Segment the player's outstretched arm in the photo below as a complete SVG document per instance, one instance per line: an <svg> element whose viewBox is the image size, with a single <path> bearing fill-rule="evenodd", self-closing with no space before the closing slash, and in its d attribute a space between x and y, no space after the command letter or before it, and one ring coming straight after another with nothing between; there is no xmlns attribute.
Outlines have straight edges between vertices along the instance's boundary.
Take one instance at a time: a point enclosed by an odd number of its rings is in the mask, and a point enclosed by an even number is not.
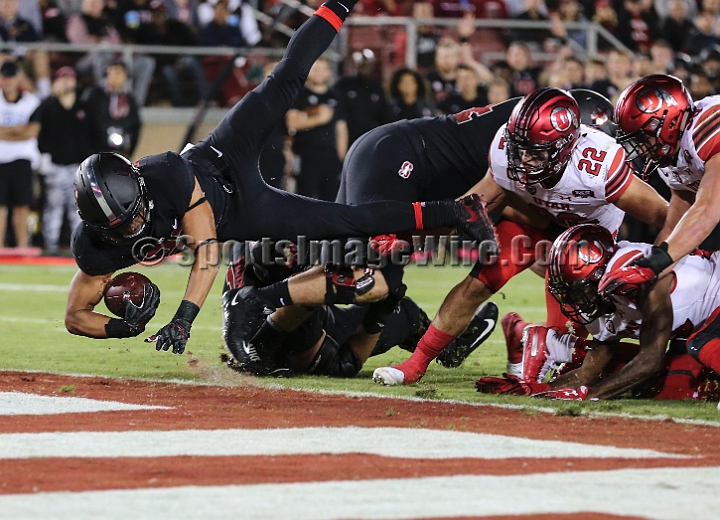
<svg viewBox="0 0 720 520"><path fill-rule="evenodd" d="M663 226L655 241L655 246L665 242L675 228L682 217L691 207L695 199L695 195L693 192L684 190L671 190L671 196L668 209L667 217Z"/></svg>
<svg viewBox="0 0 720 520"><path fill-rule="evenodd" d="M716 154L706 164L706 168L693 204L680 220L670 235L667 240L668 248L667 252L672 259L676 261L693 251L705 240L720 222L720 184L720 154Z"/></svg>
<svg viewBox="0 0 720 520"><path fill-rule="evenodd" d="M503 209L506 201L506 191L499 185L495 181L489 169L485 176L462 197L472 194L476 194L481 196L486 204L486 209L488 213Z"/></svg>
<svg viewBox="0 0 720 520"><path fill-rule="evenodd" d="M659 195L655 189L637 177L633 176L629 186L614 203L617 207L621 209L631 216L653 227L660 229L664 226L668 212L668 203Z"/></svg>
<svg viewBox="0 0 720 520"><path fill-rule="evenodd" d="M94 276L87 275L79 269L72 280L70 285L65 315L65 327L72 334L95 338L108 338L105 328L111 319L110 317L94 311L94 307L98 304L103 297L105 288L112 277L112 273L104 275Z"/></svg>
<svg viewBox="0 0 720 520"><path fill-rule="evenodd" d="M551 389L572 388L578 388L583 385L589 386L596 382L601 376L604 369L611 360L616 343L601 343L594 341L587 354L580 368L567 373L559 377L550 384Z"/></svg>
<svg viewBox="0 0 720 520"><path fill-rule="evenodd" d="M675 279L674 273L669 273L661 278L644 297L640 305L642 316L642 323L640 335L640 351L626 366L596 386L590 388L587 398L608 399L619 395L635 387L663 369L664 363L664 355L672 330L673 315L670 295Z"/></svg>
<svg viewBox="0 0 720 520"><path fill-rule="evenodd" d="M175 315L170 323L148 338L145 342L156 342L156 350L169 350L172 346L172 352L176 354L183 354L189 337L192 324L211 289L219 268L221 247L217 240L214 217L210 204L206 200L196 179L189 210L182 219L181 226L188 239L188 245L195 251L195 261L192 267L185 295Z"/></svg>

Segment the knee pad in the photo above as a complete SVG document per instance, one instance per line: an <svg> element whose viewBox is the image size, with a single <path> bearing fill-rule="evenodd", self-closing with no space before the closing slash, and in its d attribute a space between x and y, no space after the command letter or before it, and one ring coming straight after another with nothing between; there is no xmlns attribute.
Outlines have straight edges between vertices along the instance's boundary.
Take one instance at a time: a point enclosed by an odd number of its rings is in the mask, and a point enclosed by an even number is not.
<svg viewBox="0 0 720 520"><path fill-rule="evenodd" d="M375 285L374 270L369 268L367 269L362 277L356 280L352 268L347 266L338 266L329 264L325 266L326 288L325 303L329 305L336 304L351 304L355 303L357 295L363 295L372 289Z"/></svg>
<svg viewBox="0 0 720 520"><path fill-rule="evenodd" d="M307 370L307 373L317 375L326 375L331 377L346 378L355 377L359 372L362 367L360 360L353 350L347 344L339 345L331 336L326 335L324 340L318 352Z"/></svg>

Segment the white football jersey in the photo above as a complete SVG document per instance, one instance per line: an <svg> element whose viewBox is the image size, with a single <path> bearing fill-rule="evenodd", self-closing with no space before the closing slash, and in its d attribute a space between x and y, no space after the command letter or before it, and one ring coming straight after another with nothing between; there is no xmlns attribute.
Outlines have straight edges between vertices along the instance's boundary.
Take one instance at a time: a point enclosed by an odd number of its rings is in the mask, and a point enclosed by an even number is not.
<svg viewBox="0 0 720 520"><path fill-rule="evenodd" d="M31 117L40 104L39 99L34 94L27 92L22 93L20 98L14 103L9 103L0 90L0 126L15 126L28 124ZM0 140L0 163L9 163L21 159L30 160L35 168L39 165L40 155L38 148L37 139L33 138L21 141L8 141Z"/></svg>
<svg viewBox="0 0 720 520"><path fill-rule="evenodd" d="M705 171L705 164L711 157L720 152L720 95L705 97L696 103L696 111L690 124L681 138L680 147L676 166L658 169L660 176L671 189L690 191L696 194Z"/></svg>
<svg viewBox="0 0 720 520"><path fill-rule="evenodd" d="M673 336L684 337L697 330L720 304L720 251L708 256L690 254L682 258L674 268L676 280L671 295L671 302L673 310ZM603 316L586 327L595 340L604 341L626 338L638 338L640 333L641 315L635 304L625 297L613 296L616 309L614 313ZM631 264L637 259L650 253L652 246L648 244L624 242L619 242L620 248L613 256L608 264L608 270Z"/></svg>
<svg viewBox="0 0 720 520"><path fill-rule="evenodd" d="M515 193L540 212L548 214L555 221L566 228L582 223L593 223L598 224L615 234L622 223L625 213L613 204L629 186L632 180L632 172L625 161L625 151L614 139L601 131L584 125L580 126L581 136L576 145L560 181L554 187L547 189L540 184L526 186L509 178L504 136L506 124L497 131L490 150L490 171L498 185L508 191Z"/></svg>

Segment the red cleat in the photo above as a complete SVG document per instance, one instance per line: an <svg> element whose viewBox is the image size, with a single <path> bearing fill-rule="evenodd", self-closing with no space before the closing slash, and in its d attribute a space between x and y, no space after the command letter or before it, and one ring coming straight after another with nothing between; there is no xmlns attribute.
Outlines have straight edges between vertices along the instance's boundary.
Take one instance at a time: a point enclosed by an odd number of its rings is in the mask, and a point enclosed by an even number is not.
<svg viewBox="0 0 720 520"><path fill-rule="evenodd" d="M552 329L542 326L528 326L523 331L522 341L523 347L522 370L523 375L522 380L536 382L543 378L545 374L543 368L549 356L549 352L547 344L548 335L555 336L556 332Z"/></svg>
<svg viewBox="0 0 720 520"><path fill-rule="evenodd" d="M505 337L508 354L508 364L517 364L522 362L523 356L523 349L522 340L523 330L530 324L522 319L519 314L512 312L503 316L501 323L502 330Z"/></svg>

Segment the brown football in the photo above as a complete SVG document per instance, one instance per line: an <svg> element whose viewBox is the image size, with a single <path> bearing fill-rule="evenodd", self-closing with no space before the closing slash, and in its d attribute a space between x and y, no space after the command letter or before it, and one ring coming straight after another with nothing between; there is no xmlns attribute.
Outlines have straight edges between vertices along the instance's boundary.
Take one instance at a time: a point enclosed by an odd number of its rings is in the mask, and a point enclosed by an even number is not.
<svg viewBox="0 0 720 520"><path fill-rule="evenodd" d="M109 311L121 318L125 318L125 305L124 301L127 296L136 305L141 305L143 301L145 284L150 282L149 278L137 272L124 272L114 277L106 287L104 295L104 302Z"/></svg>

